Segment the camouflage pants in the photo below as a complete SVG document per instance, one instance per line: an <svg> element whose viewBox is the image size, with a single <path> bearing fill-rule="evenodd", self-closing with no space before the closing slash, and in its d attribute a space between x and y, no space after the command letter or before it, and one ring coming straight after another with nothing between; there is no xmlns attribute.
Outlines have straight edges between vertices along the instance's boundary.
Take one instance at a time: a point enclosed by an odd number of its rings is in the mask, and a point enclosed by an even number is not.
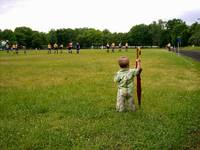
<svg viewBox="0 0 200 150"><path fill-rule="evenodd" d="M131 111L136 111L135 104L134 106L134 101L133 94L126 92L122 91L124 90L118 89L117 97L116 110L119 112L123 112L125 108L125 101L128 101L129 102L129 106Z"/></svg>

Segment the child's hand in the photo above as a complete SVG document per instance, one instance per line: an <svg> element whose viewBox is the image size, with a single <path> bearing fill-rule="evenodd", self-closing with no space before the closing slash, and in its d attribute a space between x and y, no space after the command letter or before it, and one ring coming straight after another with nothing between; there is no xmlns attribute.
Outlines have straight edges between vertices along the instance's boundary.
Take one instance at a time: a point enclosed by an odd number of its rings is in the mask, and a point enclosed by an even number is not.
<svg viewBox="0 0 200 150"><path fill-rule="evenodd" d="M139 57L137 60L136 58L136 62L140 62L141 61Z"/></svg>

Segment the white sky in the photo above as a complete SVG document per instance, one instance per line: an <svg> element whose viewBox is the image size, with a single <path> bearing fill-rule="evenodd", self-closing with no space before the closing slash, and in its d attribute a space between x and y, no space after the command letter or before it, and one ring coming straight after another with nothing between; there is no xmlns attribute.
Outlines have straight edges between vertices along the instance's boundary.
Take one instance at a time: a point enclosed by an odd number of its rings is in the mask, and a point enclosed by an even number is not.
<svg viewBox="0 0 200 150"><path fill-rule="evenodd" d="M15 27L24 26L30 27L34 30L40 31L47 32L51 29L68 28L81 28L86 27L98 29L102 30L104 29L108 29L112 32L128 32L133 25L140 24L149 24L160 19L164 20L166 21L170 19L177 18L183 19L188 23L194 23L200 17L200 0L0 0L0 30L9 29L15 30Z"/></svg>

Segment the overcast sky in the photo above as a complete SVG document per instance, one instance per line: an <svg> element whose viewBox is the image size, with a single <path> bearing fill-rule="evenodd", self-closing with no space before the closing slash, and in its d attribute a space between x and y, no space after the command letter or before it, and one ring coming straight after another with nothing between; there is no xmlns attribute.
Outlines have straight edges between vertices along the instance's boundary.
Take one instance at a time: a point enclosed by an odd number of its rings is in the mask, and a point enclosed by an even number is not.
<svg viewBox="0 0 200 150"><path fill-rule="evenodd" d="M184 20L187 24L191 24L197 21L200 22L200 6L200 0L0 0L0 30L9 29L14 30L16 27L23 26L31 27L34 30L45 32L47 32L51 29L68 28L79 28L86 27L98 29L102 30L104 29L108 29L112 32L128 32L133 25L140 24L149 24L160 19L166 21L170 19L177 18Z"/></svg>

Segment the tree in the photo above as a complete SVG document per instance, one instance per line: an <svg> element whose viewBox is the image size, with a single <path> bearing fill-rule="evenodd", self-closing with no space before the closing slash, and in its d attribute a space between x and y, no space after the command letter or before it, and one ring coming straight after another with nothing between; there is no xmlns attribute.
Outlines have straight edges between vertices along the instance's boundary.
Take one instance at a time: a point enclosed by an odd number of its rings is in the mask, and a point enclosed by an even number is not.
<svg viewBox="0 0 200 150"><path fill-rule="evenodd" d="M200 24L198 24L197 22L193 24L192 25L190 29L191 37L189 39L189 43L192 44L199 46L200 46Z"/></svg>
<svg viewBox="0 0 200 150"><path fill-rule="evenodd" d="M184 42L183 39L184 31L186 35L187 33L187 31L188 29L185 23L181 24L179 24L175 25L171 33L172 40L175 46L177 42L177 38L181 38L182 40L181 44L183 45L187 45L187 43L188 39L186 39ZM188 37L184 37L186 38Z"/></svg>
<svg viewBox="0 0 200 150"><path fill-rule="evenodd" d="M32 46L32 36L33 32L31 28L27 27L19 27L15 28L15 31L14 31L16 38L18 44L26 47L27 48L31 48Z"/></svg>
<svg viewBox="0 0 200 150"><path fill-rule="evenodd" d="M162 27L159 23L158 25L155 21L153 23L149 25L149 35L151 39L151 41L150 39L151 45L160 46L161 46L161 41Z"/></svg>
<svg viewBox="0 0 200 150"><path fill-rule="evenodd" d="M11 43L15 42L16 38L15 40L15 36L12 30L6 29L2 32L2 40L7 40Z"/></svg>
<svg viewBox="0 0 200 150"><path fill-rule="evenodd" d="M111 42L111 32L107 29L105 29L104 31L103 29L102 36L103 45L105 45L110 42Z"/></svg>
<svg viewBox="0 0 200 150"><path fill-rule="evenodd" d="M144 24L140 24L140 25L133 26L129 32L128 31L128 35L129 43L132 45L138 46L139 45L141 46L144 45L142 46L147 45L151 45L152 42L151 39L149 32L149 28L148 26Z"/></svg>
<svg viewBox="0 0 200 150"><path fill-rule="evenodd" d="M31 43L32 47L33 48L37 48L41 49L42 48L43 40L44 40L41 33L40 33L36 31L34 31L32 35L32 45Z"/></svg>
<svg viewBox="0 0 200 150"><path fill-rule="evenodd" d="M184 38L187 38L187 36L186 36L188 28L186 24L180 19L172 19L174 20L169 20L166 25L167 29L168 33L169 32L171 40L171 43L174 45L176 45L177 41L177 38L179 38L183 39L183 33L184 34L185 34L185 37ZM187 42L185 41L188 39L185 39L186 40L182 42L184 42L183 45L186 45ZM186 32L184 33L182 32Z"/></svg>
<svg viewBox="0 0 200 150"><path fill-rule="evenodd" d="M177 43L177 38L182 38L182 43L181 41L182 46L187 46L188 44L192 44L199 45L199 30L200 26L197 22L193 24L189 27L180 19L175 19L167 21L158 20L158 22L155 21L148 25L142 24L133 26L128 33L111 33L108 29L102 30L104 31L97 30L93 28L78 28L73 30L69 28L66 29L50 30L47 34L36 31L34 31L30 28L26 27L17 27L14 32L11 30L7 29L3 31L0 30L0 40L8 40L12 43L16 42L20 45L26 46L28 48L41 48L46 47L48 43L54 44L54 43L66 45L71 41L75 44L76 42L80 43L82 48L88 48L92 46L98 47L101 45L105 45L109 43L115 42L116 46L120 43L124 44L127 42L131 45L136 46L140 45L141 46L148 46L157 45L161 47L165 46L169 41L174 47Z"/></svg>
<svg viewBox="0 0 200 150"><path fill-rule="evenodd" d="M3 35L1 28L0 31L0 42L3 38L2 39Z"/></svg>
<svg viewBox="0 0 200 150"><path fill-rule="evenodd" d="M53 29L51 29L48 34L48 42L52 44L57 43L57 35L55 30Z"/></svg>
<svg viewBox="0 0 200 150"><path fill-rule="evenodd" d="M161 34L160 43L160 47L165 47L171 40L170 33L166 30L162 30Z"/></svg>

